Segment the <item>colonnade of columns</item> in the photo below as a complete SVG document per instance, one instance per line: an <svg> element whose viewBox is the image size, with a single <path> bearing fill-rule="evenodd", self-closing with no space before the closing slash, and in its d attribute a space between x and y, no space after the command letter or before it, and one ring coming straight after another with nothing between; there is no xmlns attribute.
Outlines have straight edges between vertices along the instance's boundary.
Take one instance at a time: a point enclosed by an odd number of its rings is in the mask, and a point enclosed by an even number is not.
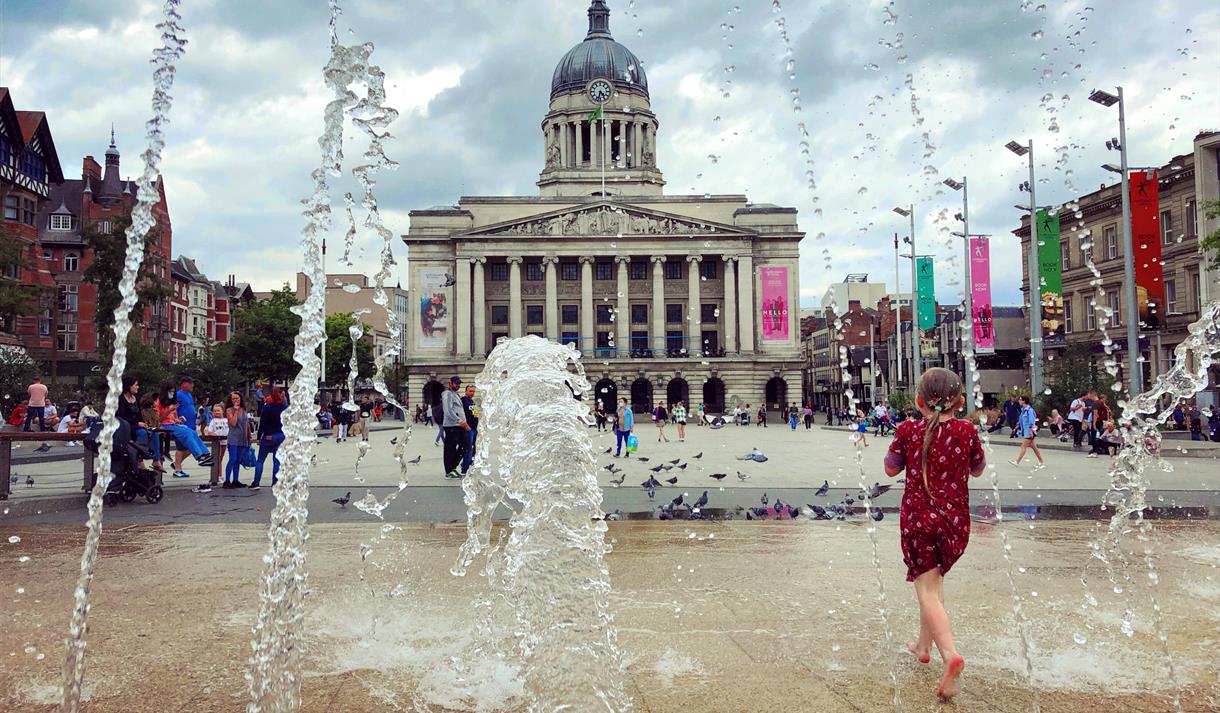
<svg viewBox="0 0 1220 713"><path fill-rule="evenodd" d="M559 149L559 168L607 167L617 165L623 168L637 168L646 166L645 154L655 157L655 138L652 126L647 120L608 119L591 122L584 118L554 121L548 125L548 145L557 145ZM589 159L585 161L586 139L589 144Z"/></svg>
<svg viewBox="0 0 1220 713"><path fill-rule="evenodd" d="M748 255L687 255L687 311L683 319L692 357L703 345L701 270L702 261L720 259L723 263L723 287L722 313L715 322L723 328L722 348L729 353L752 353L754 349L754 296L753 257ZM455 352L458 357L482 356L489 352L487 321L489 309L486 299L486 257L458 258L456 269ZM631 351L631 303L630 256L615 256L614 261L616 288L614 331L614 348L620 356ZM666 355L666 329L665 264L670 257L655 255L650 257L652 268L650 346L656 359ZM583 349L592 348L595 334L594 257L580 255L580 311L579 326ZM545 335L558 339L561 325L558 289L558 256L549 255L541 258L545 291L544 317ZM508 256L508 335L516 338L524 335L524 315L521 273L524 256Z"/></svg>

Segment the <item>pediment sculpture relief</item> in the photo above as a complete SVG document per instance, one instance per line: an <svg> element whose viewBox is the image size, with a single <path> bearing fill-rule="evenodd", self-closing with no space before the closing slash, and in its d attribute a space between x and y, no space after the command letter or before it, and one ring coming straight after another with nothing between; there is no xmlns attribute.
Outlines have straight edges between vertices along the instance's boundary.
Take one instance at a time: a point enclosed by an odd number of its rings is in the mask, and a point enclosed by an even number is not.
<svg viewBox="0 0 1220 713"><path fill-rule="evenodd" d="M492 232L496 235L551 236L579 236L642 235L696 234L714 231L712 226L665 217L634 214L604 206L589 210L572 212L548 218L514 224Z"/></svg>

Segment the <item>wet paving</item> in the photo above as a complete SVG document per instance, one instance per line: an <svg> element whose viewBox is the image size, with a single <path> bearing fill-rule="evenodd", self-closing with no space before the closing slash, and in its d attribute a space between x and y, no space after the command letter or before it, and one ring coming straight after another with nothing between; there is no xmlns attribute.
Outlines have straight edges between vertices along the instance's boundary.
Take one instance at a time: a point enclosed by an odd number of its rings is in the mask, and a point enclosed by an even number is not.
<svg viewBox="0 0 1220 713"><path fill-rule="evenodd" d="M904 711L939 710L934 694L941 667L916 665L900 645L918 624L913 596L904 579L895 523L888 519L877 525L878 554L895 641L885 642L868 537L861 522L610 522L612 601L632 699L639 711L894 711L892 669ZM1170 711L1170 687L1152 623L1148 584L1140 550L1128 552L1130 582L1118 573L1119 594L1088 547L1103 527L1094 521L1006 521L1034 662L1032 687L1024 675L997 526L976 521L970 549L947 578L946 595L960 649L968 661L962 694L948 711L1031 711L1036 699L1043 711ZM366 523L315 524L310 542L303 711L521 711L521 684L512 665L475 653L475 600L484 587L477 574L458 579L449 574L465 527L403 524L379 542L376 525ZM239 524L145 525L113 522L104 534L94 587L85 710L95 712L242 711L246 700L244 677L266 528ZM84 530L70 525L5 525L0 543L0 603L6 624L0 632L0 711L55 711L64 637ZM1220 524L1179 519L1156 522L1152 544L1160 573L1158 590L1185 711L1220 711L1216 650L1220 630ZM1133 609L1131 636L1122 633L1122 611ZM374 552L362 569L360 543L374 542Z"/></svg>

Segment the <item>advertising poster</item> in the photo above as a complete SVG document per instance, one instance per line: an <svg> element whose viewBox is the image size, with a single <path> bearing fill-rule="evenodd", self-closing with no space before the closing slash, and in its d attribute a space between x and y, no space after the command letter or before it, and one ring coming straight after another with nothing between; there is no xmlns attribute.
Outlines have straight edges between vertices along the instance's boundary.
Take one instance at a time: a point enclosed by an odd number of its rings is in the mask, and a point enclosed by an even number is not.
<svg viewBox="0 0 1220 713"><path fill-rule="evenodd" d="M1062 259L1060 239L1060 225L1059 216L1040 209L1036 212L1038 246L1037 250L1039 270L1042 330L1044 344L1048 346L1062 346L1065 342L1065 312L1062 294Z"/></svg>
<svg viewBox="0 0 1220 713"><path fill-rule="evenodd" d="M1158 173L1154 171L1136 171L1129 176L1132 239L1139 320L1149 328L1159 328L1162 323L1164 298L1163 271L1159 217Z"/></svg>
<svg viewBox="0 0 1220 713"><path fill-rule="evenodd" d="M917 262L917 311L919 328L923 330L929 330L934 328L936 324L936 307L933 260L931 257L918 257Z"/></svg>
<svg viewBox="0 0 1220 713"><path fill-rule="evenodd" d="M762 327L762 341L789 341L789 304L788 267L763 267L759 269L761 286L761 307L760 320Z"/></svg>
<svg viewBox="0 0 1220 713"><path fill-rule="evenodd" d="M971 236L969 240L969 245L971 276L971 293L973 334L976 354L994 354L995 336L993 330L993 320L990 287L989 246L989 238L985 236Z"/></svg>
<svg viewBox="0 0 1220 713"><path fill-rule="evenodd" d="M417 347L422 348L445 348L449 347L450 327L449 300L448 295L450 288L445 286L451 282L443 269L420 269L416 274L415 284L418 285L420 333L417 338Z"/></svg>

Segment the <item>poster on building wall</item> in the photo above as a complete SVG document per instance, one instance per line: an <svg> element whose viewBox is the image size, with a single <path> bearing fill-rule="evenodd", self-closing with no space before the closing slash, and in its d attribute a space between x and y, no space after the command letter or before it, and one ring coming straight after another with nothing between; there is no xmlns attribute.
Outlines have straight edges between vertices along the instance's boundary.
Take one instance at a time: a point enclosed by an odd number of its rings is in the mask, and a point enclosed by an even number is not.
<svg viewBox="0 0 1220 713"><path fill-rule="evenodd" d="M1159 211L1158 172L1154 170L1133 172L1129 178L1132 239L1139 319L1147 328L1160 328L1163 316L1164 293Z"/></svg>
<svg viewBox="0 0 1220 713"><path fill-rule="evenodd" d="M445 348L449 347L450 331L450 311L451 300L448 298L450 279L443 269L421 269L416 272L415 284L419 301L419 323L420 331L417 342L418 348Z"/></svg>
<svg viewBox="0 0 1220 713"><path fill-rule="evenodd" d="M1038 244L1037 248L1040 288L1042 334L1045 345L1052 347L1065 345L1065 313L1062 294L1062 261L1059 214L1040 209L1036 214Z"/></svg>
<svg viewBox="0 0 1220 713"><path fill-rule="evenodd" d="M985 236L971 236L969 240L969 252L970 256L972 321L975 352L979 354L994 354L995 337L990 286L989 247L989 238Z"/></svg>
<svg viewBox="0 0 1220 713"><path fill-rule="evenodd" d="M763 267L759 270L761 286L761 306L760 319L763 341L789 341L789 300L788 267Z"/></svg>
<svg viewBox="0 0 1220 713"><path fill-rule="evenodd" d="M933 258L929 257L920 257L916 259L917 279L917 311L919 328L923 330L929 330L934 328L936 324L936 307Z"/></svg>

